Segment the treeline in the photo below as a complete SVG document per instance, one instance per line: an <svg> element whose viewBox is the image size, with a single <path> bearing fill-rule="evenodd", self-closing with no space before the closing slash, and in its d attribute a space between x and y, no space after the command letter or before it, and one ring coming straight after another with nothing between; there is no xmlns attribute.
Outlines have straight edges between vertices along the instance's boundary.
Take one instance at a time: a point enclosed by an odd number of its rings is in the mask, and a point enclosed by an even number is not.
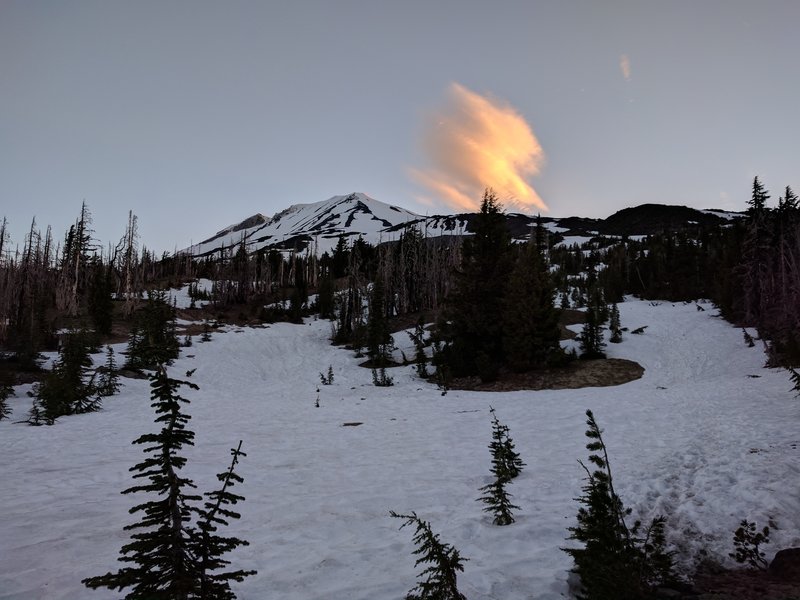
<svg viewBox="0 0 800 600"><path fill-rule="evenodd" d="M559 309L592 307L593 318L608 318L608 307L628 294L648 299L682 301L709 297L731 323L756 328L768 345L771 364L800 365L800 210L797 197L788 186L774 208L767 205L769 195L756 177L747 215L720 226L659 232L640 239L598 237L587 244L564 247L552 243L559 238L539 225L525 244L512 244L498 198L487 189L471 236L427 237L413 226L400 233L397 240L376 245L341 236L335 248L318 256L309 250L294 252L263 249L250 253L245 242L200 259L185 255L155 254L139 244L136 216L130 214L121 241L104 249L94 240L89 209L84 204L75 223L58 242L49 228L42 234L34 221L21 246L12 249L5 220L0 227L0 348L13 354L22 366L33 367L39 350L55 348L57 331L66 327L86 329L101 337L109 335L115 323L125 323L120 333L127 334L148 290L169 287L204 277L214 282L207 292L191 287L190 296L210 302L212 311L237 311L241 319L298 321L313 313L333 320L333 340L359 349L369 346L370 305L384 321L403 315L417 315L438 322L434 339L440 376L478 376L486 382L505 369L519 372L560 363L564 358L557 344Z"/></svg>
<svg viewBox="0 0 800 600"><path fill-rule="evenodd" d="M595 279L608 302L621 301L624 293L655 300L686 301L707 298L713 301L727 320L739 326L756 328L767 346L770 364L796 366L800 363L800 208L797 195L787 186L774 207L768 207L769 194L756 176L746 215L720 226L671 231L650 235L641 240L599 238L580 247L554 248L550 257L555 267L555 284L560 293L562 307L589 305L592 284Z"/></svg>

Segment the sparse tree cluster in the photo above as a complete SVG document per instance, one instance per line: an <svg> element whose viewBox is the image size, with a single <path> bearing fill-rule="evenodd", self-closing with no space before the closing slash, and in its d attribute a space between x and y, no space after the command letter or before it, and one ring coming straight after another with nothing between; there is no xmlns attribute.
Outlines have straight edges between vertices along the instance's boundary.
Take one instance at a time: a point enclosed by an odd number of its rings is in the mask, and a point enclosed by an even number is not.
<svg viewBox="0 0 800 600"><path fill-rule="evenodd" d="M564 359L559 345L558 312L554 305L554 292L544 251L544 233L541 229L520 253L511 244L501 206L493 192L487 189L474 225L474 236L464 241L462 264L455 274L455 285L449 297L444 317L439 324L439 338L443 344L437 356L437 367L457 377L477 375L484 381L494 381L504 365L522 372L560 362Z"/></svg>
<svg viewBox="0 0 800 600"><path fill-rule="evenodd" d="M142 435L132 443L145 445L146 458L132 468L134 480L144 481L125 490L122 494L143 493L150 499L133 507L130 513L142 515L140 520L124 528L132 533L132 541L122 547L119 560L128 565L116 572L85 579L83 583L90 588L130 589L125 599L164 599L203 600L236 598L229 586L231 581L240 581L255 572L246 570L223 571L230 563L223 557L232 550L248 543L237 538L221 536L218 529L227 525L229 519L238 519L239 515L229 507L245 499L230 490L243 479L234 471L241 455L241 442L232 452L232 461L228 470L217 476L222 487L205 495L207 500L201 509L197 504L203 499L191 491L196 487L191 480L180 474L187 462L181 450L194 444L194 433L186 427L191 417L182 411L182 405L189 402L178 393L181 386L197 389L194 384L170 378L162 366L151 377L151 399L157 416L155 422L161 426L160 432Z"/></svg>

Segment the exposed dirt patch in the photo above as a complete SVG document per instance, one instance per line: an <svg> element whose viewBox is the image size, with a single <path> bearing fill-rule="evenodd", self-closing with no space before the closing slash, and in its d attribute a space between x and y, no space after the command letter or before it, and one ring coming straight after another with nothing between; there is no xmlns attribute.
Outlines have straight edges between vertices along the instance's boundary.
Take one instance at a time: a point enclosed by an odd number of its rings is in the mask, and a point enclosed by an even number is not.
<svg viewBox="0 0 800 600"><path fill-rule="evenodd" d="M460 378L454 380L450 385L451 389L482 391L504 391L562 389L576 389L588 387L603 387L620 385L641 378L645 369L634 361L610 358L612 359L584 360L575 361L564 367L547 369L523 373L502 372L499 380L491 383L482 383L478 377Z"/></svg>
<svg viewBox="0 0 800 600"><path fill-rule="evenodd" d="M401 331L413 330L422 317L425 323L436 323L439 317L439 310L428 310L428 311L408 313L403 315L396 316L390 319L389 328L392 333L397 333Z"/></svg>
<svg viewBox="0 0 800 600"><path fill-rule="evenodd" d="M692 594L683 596L695 600L796 600L800 599L800 581L791 581L773 576L766 572L754 570L740 569L700 573L694 578Z"/></svg>

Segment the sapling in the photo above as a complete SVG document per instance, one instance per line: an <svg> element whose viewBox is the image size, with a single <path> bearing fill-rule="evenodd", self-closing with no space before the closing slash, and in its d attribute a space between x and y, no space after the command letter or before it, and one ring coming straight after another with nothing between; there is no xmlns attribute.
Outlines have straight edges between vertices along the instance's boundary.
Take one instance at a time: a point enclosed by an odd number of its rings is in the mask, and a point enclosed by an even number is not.
<svg viewBox="0 0 800 600"><path fill-rule="evenodd" d="M770 529L766 525L761 531L757 531L755 523L743 519L734 534L734 542L735 552L728 555L742 565L746 563L755 568L763 570L767 570L768 564L765 558L765 554L760 548L762 544L769 544Z"/></svg>
<svg viewBox="0 0 800 600"><path fill-rule="evenodd" d="M463 563L470 559L462 558L458 550L451 545L442 542L437 534L433 533L429 523L419 518L414 511L409 514L400 514L390 511L392 517L405 520L400 529L410 525L415 527L413 542L417 547L413 554L418 556L414 566L427 565L418 575L420 581L407 593L406 600L466 600L465 596L458 591L457 584L457 572L464 572Z"/></svg>
<svg viewBox="0 0 800 600"><path fill-rule="evenodd" d="M589 462L595 466L594 472L579 460L587 476L582 495L576 499L579 503L576 526L569 527L569 539L580 543L581 547L562 548L574 559L574 572L580 577L581 587L579 598L583 600L637 599L650 598L655 587L670 580L672 576L672 552L665 551L664 518L658 517L652 520L643 537L639 537L641 524L638 520L629 528L625 520L631 513L631 508L626 508L615 490L606 446L602 438L602 433L591 411L586 410L588 430L585 434L589 441L585 447L590 451Z"/></svg>

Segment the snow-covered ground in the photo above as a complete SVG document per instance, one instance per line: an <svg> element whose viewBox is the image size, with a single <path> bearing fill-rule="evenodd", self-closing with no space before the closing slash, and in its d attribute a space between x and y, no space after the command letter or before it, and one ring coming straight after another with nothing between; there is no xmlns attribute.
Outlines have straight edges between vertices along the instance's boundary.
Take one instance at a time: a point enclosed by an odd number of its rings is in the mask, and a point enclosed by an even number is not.
<svg viewBox="0 0 800 600"><path fill-rule="evenodd" d="M242 517L226 531L251 542L233 555L234 567L259 571L234 588L240 599L324 600L401 599L416 582L411 532L387 513L415 511L468 559L458 585L469 600L566 598L570 558L559 550L574 519L583 476L576 459L586 459L584 411L591 407L604 430L619 494L643 518L665 512L670 536L689 563L702 551L725 563L732 548L732 532L743 517L775 524L768 552L800 544L800 432L800 407L785 371L764 369L761 347L747 348L740 331L721 320L709 304L703 313L691 305L633 301L620 304L623 327L649 326L643 335L626 334L623 344L608 346L609 356L634 359L647 369L642 379L618 387L555 391L488 393L450 391L445 397L433 386L414 378L411 366L391 370L396 386L377 389L351 352L329 346L330 323L312 320L303 325L276 324L264 329L233 329L185 349L170 371L174 377L196 368L197 393L186 389L196 442L184 472L203 490L211 490L240 438L247 456L241 464ZM32 427L0 421L0 598L6 600L117 598L119 594L84 589L79 580L120 568L115 557L130 535L121 528L134 520L127 510L143 498L118 493L132 484L128 469L144 455L131 441L144 432L155 431L147 381L127 380L120 395L106 400L103 412L62 418L53 427ZM509 489L520 508L515 524L498 528L482 510L478 489L490 481L490 404L506 424L527 467ZM30 403L22 387L10 402L16 420L23 419ZM319 388L321 408L314 407L320 377L332 365L336 382Z"/></svg>
<svg viewBox="0 0 800 600"><path fill-rule="evenodd" d="M197 289L200 293L205 292L210 294L213 288L213 280L201 278L184 285L180 288L170 289L167 293L167 300L170 304L174 304L176 308L183 309L189 308L191 304L190 286L197 285ZM205 307L209 302L202 300L197 300L194 304L198 307Z"/></svg>

